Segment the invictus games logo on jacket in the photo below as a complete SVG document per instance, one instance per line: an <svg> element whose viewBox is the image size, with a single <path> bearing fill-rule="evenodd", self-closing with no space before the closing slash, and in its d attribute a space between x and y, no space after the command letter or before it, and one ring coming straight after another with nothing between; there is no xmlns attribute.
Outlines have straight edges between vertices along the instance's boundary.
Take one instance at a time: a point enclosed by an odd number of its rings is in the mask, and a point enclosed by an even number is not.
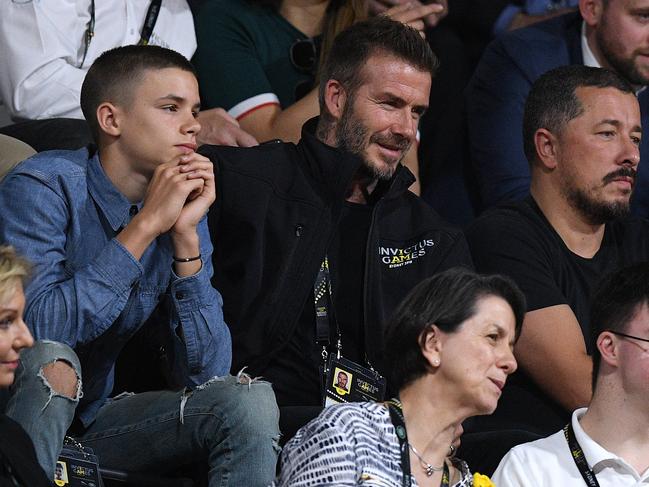
<svg viewBox="0 0 649 487"><path fill-rule="evenodd" d="M434 247L434 243L432 239L425 239L413 245L405 248L385 247L379 246L379 255L383 264L387 265L390 268L396 268L411 264L418 258L425 256L430 247Z"/></svg>

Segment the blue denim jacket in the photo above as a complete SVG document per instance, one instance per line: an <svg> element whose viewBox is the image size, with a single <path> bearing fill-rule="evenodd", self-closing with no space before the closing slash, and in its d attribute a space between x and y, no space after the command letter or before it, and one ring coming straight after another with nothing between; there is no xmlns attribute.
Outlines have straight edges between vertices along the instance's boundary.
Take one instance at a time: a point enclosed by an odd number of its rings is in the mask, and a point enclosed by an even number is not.
<svg viewBox="0 0 649 487"><path fill-rule="evenodd" d="M222 298L209 282L213 271L211 260L212 247L205 217L198 226L203 268L194 276L179 278L172 270L173 247L169 235L163 234L153 242L138 262L115 238L142 206L131 204L114 186L105 174L97 156L90 158L86 148L76 151L54 151L41 153L21 163L0 184L0 241L12 245L35 265L33 276L26 289L27 304L24 316L36 339L50 339L65 343L75 349L82 363L84 396L77 412L84 425L91 423L113 388L114 364L121 349L157 307L162 317L157 325L165 335L167 353L174 378L189 387L199 385L214 376L228 374L231 363L231 337L222 315Z"/></svg>

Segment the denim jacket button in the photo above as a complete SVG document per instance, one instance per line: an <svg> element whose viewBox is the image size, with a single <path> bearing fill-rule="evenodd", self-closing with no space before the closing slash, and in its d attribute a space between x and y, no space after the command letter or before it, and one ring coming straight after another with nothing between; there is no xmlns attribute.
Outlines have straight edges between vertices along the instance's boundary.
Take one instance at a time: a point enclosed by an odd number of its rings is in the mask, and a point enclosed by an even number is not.
<svg viewBox="0 0 649 487"><path fill-rule="evenodd" d="M180 291L176 293L176 299L181 300L183 300L185 297L185 293Z"/></svg>

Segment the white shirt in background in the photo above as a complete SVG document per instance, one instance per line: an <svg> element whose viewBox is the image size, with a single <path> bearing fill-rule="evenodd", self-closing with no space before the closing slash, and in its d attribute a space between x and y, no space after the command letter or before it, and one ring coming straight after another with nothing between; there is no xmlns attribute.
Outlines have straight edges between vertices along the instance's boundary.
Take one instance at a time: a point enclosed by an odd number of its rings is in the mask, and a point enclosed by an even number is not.
<svg viewBox="0 0 649 487"><path fill-rule="evenodd" d="M90 17L90 0L0 0L0 98L14 120L64 117L84 119L79 104L81 86L87 69L101 53L111 48L138 43L150 1L146 0L96 0L94 35L82 66L86 30ZM149 43L173 49L190 59L196 48L196 39L191 11L185 0L164 0Z"/></svg>
<svg viewBox="0 0 649 487"><path fill-rule="evenodd" d="M582 487L586 485L573 459L563 431L560 431L546 438L516 446L505 455L491 479L497 487ZM649 469L640 475L625 460L606 450L588 436L580 425L579 420L586 412L586 408L574 410L571 421L576 438L584 453L586 461L595 474L601 487L649 486Z"/></svg>

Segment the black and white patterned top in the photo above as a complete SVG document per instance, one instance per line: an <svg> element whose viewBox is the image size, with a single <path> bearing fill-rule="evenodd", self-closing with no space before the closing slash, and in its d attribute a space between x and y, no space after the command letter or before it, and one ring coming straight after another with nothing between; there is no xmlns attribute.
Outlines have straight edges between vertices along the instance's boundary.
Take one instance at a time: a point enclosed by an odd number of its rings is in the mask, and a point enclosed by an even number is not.
<svg viewBox="0 0 649 487"><path fill-rule="evenodd" d="M399 443L386 406L380 403L367 403L342 404L328 407L316 418L299 430L295 437L285 446L281 458L281 472L276 484L279 487L348 486L360 485L393 487L401 485L403 475L400 465ZM461 473L461 480L452 487L472 487L472 477L465 462L454 459L454 464ZM411 486L416 487L418 485L413 475Z"/></svg>

